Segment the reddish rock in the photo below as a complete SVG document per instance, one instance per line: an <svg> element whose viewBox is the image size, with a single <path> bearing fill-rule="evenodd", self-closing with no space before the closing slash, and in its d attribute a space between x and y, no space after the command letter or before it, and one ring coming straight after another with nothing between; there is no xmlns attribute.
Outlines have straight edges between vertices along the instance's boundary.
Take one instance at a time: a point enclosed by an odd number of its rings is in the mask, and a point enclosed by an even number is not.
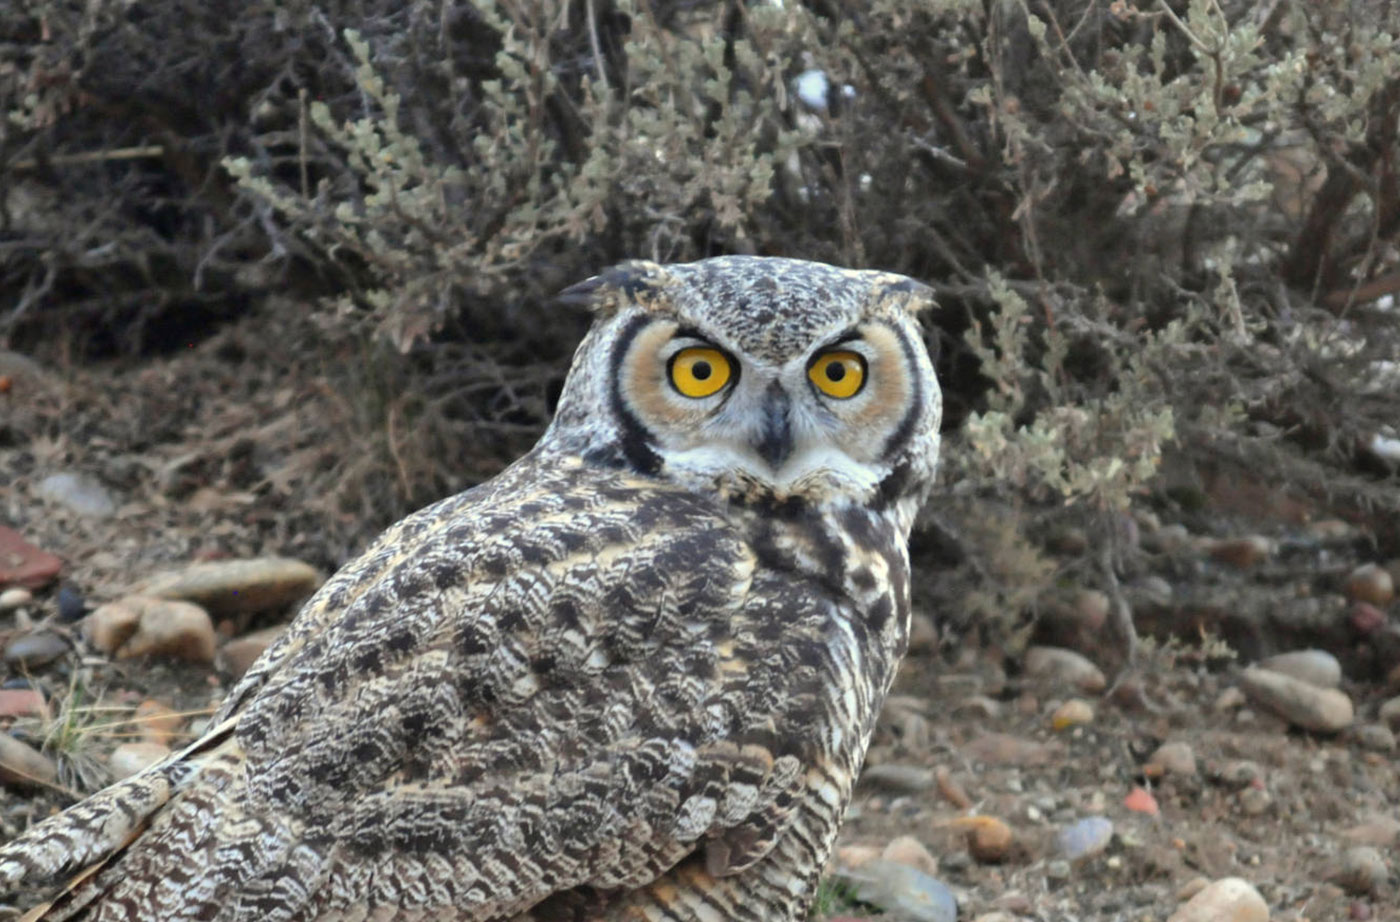
<svg viewBox="0 0 1400 922"><path fill-rule="evenodd" d="M0 525L0 586L17 585L32 589L40 588L53 580L62 569L62 560L56 556L29 544L16 530Z"/></svg>
<svg viewBox="0 0 1400 922"><path fill-rule="evenodd" d="M35 689L29 688L21 689L0 689L0 717L45 716L48 712L48 708L42 693Z"/></svg>

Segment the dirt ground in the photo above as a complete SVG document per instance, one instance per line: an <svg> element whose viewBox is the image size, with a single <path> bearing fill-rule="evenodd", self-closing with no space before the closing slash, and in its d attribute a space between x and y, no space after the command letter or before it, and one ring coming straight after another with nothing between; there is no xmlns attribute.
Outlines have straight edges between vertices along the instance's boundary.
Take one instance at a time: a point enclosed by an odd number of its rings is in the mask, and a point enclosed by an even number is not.
<svg viewBox="0 0 1400 922"><path fill-rule="evenodd" d="M1207 880L1240 876L1258 888L1275 920L1399 919L1394 861L1400 844L1400 774L1393 735L1377 713L1397 693L1396 602L1376 606L1380 621L1345 596L1346 575L1363 562L1389 563L1362 521L1332 523L1329 509L1287 510L1263 504L1254 515L1213 508L1175 523L1159 512L1135 522L1134 567L1126 586L1145 642L1135 667L1111 689L1027 674L1021 654L972 641L973 633L919 636L873 744L867 765L881 768L860 787L841 838L840 862L853 866L880 854L931 873L959 899L959 919L1163 920ZM277 554L333 571L383 526L354 502L355 489L391 487L395 466L355 465L356 416L330 383L324 360L297 359L300 329L273 329L253 318L175 354L132 363L65 366L52 358L34 365L8 355L0 401L0 520L66 561L61 580L86 608L118 597L135 579L189 561ZM140 702L154 699L186 715L181 734L193 735L229 685L219 668L151 660L112 661L87 649L61 614L57 582L38 592L30 617L72 641L64 655L33 671L6 664L5 689L39 688L48 700L49 716L0 716L0 724L56 761L60 781L45 787L0 787L0 839L107 781L106 756L116 744L139 734L126 719ZM1271 653L1318 645L1343 665L1342 691L1356 708L1353 725L1334 734L1300 730L1235 690L1245 664ZM38 494L43 477L65 471L94 476L115 502L110 516L84 517ZM1073 611L1037 637L1072 646L1106 666L1118 657L1100 616ZM483 440L478 456L461 460L463 487L522 449L519 433ZM875 917L880 911L856 885L837 884L817 911L832 917ZM927 570L944 565L930 553L915 558L922 575L918 610L937 622L951 599ZM1063 846L1063 831L1092 816L1108 819L1112 833L1081 854ZM1212 555L1207 539L1260 535L1257 560ZM288 617L286 610L219 626L223 635L241 634ZM1163 743L1185 743L1192 758L1163 767L1152 758ZM31 629L13 614L0 615L0 644L8 644Z"/></svg>

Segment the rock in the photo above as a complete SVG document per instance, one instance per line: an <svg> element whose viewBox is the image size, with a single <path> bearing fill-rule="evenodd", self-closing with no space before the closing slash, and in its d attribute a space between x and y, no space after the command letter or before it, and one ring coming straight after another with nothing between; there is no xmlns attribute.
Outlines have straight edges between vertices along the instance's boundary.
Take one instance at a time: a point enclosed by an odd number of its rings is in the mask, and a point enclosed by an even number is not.
<svg viewBox="0 0 1400 922"><path fill-rule="evenodd" d="M226 560L195 563L177 571L155 576L133 588L131 593L196 603L215 616L240 615L280 609L311 594L323 582L320 573L308 564L291 558L267 557L241 560Z"/></svg>
<svg viewBox="0 0 1400 922"><path fill-rule="evenodd" d="M1319 732L1336 732L1350 725L1354 717L1354 708L1350 698L1338 690L1321 688L1285 675L1256 667L1251 667L1245 670L1241 678L1241 685L1247 695L1260 706L1273 712L1298 727Z"/></svg>
<svg viewBox="0 0 1400 922"><path fill-rule="evenodd" d="M286 626L275 626L250 633L226 642L218 653L217 662L220 669L235 679L241 678L253 664L286 630Z"/></svg>
<svg viewBox="0 0 1400 922"><path fill-rule="evenodd" d="M166 746L152 742L132 742L118 745L109 758L109 768L114 778L118 780L132 776L170 755L171 750Z"/></svg>
<svg viewBox="0 0 1400 922"><path fill-rule="evenodd" d="M1221 784L1234 788L1240 788L1249 786L1262 787L1264 783L1264 768L1260 764L1249 759L1233 759L1221 766L1215 774Z"/></svg>
<svg viewBox="0 0 1400 922"><path fill-rule="evenodd" d="M880 858L883 852L879 847L868 845L852 845L836 848L836 859L839 866L848 869L858 868L872 860Z"/></svg>
<svg viewBox="0 0 1400 922"><path fill-rule="evenodd" d="M1123 804L1126 809L1151 816L1157 816L1160 812L1159 804L1151 792L1141 786L1134 786L1123 800Z"/></svg>
<svg viewBox="0 0 1400 922"><path fill-rule="evenodd" d="M938 862L919 841L911 836L900 836L889 842L879 857L885 860L899 863L934 876L938 870Z"/></svg>
<svg viewBox="0 0 1400 922"><path fill-rule="evenodd" d="M1160 777L1164 775L1193 776L1197 773L1197 764L1193 750L1188 743L1178 741L1164 743L1155 750L1144 767L1144 773L1149 777Z"/></svg>
<svg viewBox="0 0 1400 922"><path fill-rule="evenodd" d="M153 655L166 656L193 662L212 663L216 652L216 639L213 624L208 614L200 606L184 602L161 600L160 604L152 604L143 611L137 630L117 652L117 659L123 659Z"/></svg>
<svg viewBox="0 0 1400 922"><path fill-rule="evenodd" d="M1344 592L1350 599L1371 604L1384 609L1395 597L1395 588L1394 581L1388 570L1374 563L1366 563L1353 570L1344 583Z"/></svg>
<svg viewBox="0 0 1400 922"><path fill-rule="evenodd" d="M1074 698L1065 702L1055 709L1051 717L1051 724L1053 729L1059 731L1076 726L1090 724L1094 719L1094 709L1090 703L1082 699Z"/></svg>
<svg viewBox="0 0 1400 922"><path fill-rule="evenodd" d="M1015 840L1014 832L1004 821L992 816L959 817L950 822L951 826L965 831L969 853L978 861L984 863L999 863L1007 858Z"/></svg>
<svg viewBox="0 0 1400 922"><path fill-rule="evenodd" d="M1400 842L1400 819L1388 816L1376 816L1362 823L1344 830L1341 834L1342 838L1356 845L1363 845L1378 848L1389 848Z"/></svg>
<svg viewBox="0 0 1400 922"><path fill-rule="evenodd" d="M955 897L942 882L928 874L905 865L883 859L876 859L848 872L842 872L837 876L854 886L858 900L880 907L889 913L914 922L957 922L957 903Z"/></svg>
<svg viewBox="0 0 1400 922"><path fill-rule="evenodd" d="M133 719L144 741L168 747L184 725L185 717L162 703L148 698L137 707Z"/></svg>
<svg viewBox="0 0 1400 922"><path fill-rule="evenodd" d="M1274 550L1273 542L1264 536L1251 535L1239 538L1214 540L1207 543L1204 547L1212 558L1237 569L1251 569L1270 557Z"/></svg>
<svg viewBox="0 0 1400 922"><path fill-rule="evenodd" d="M87 612L86 603L81 593L71 584L65 583L60 586L57 596L57 606L60 619L66 623L72 623L82 618Z"/></svg>
<svg viewBox="0 0 1400 922"><path fill-rule="evenodd" d="M1305 529L1307 534L1317 541L1327 544L1337 544L1345 542L1356 536L1357 530L1344 521L1337 519L1325 519L1310 523Z"/></svg>
<svg viewBox="0 0 1400 922"><path fill-rule="evenodd" d="M0 717L48 716L48 706L42 692L33 688L0 688Z"/></svg>
<svg viewBox="0 0 1400 922"><path fill-rule="evenodd" d="M64 655L71 649L67 640L51 631L41 630L19 635L10 641L5 647L3 658L6 664L25 670L37 669Z"/></svg>
<svg viewBox="0 0 1400 922"><path fill-rule="evenodd" d="M1244 705L1246 701L1243 691L1236 687L1230 687L1221 692L1214 703L1214 709L1218 712L1236 709Z"/></svg>
<svg viewBox="0 0 1400 922"><path fill-rule="evenodd" d="M1044 744L1003 733L987 733L961 747L965 756L971 759L993 765L1006 765L1027 766L1048 764L1063 748L1056 744Z"/></svg>
<svg viewBox="0 0 1400 922"><path fill-rule="evenodd" d="M1357 743L1363 748L1372 752L1385 753L1395 752L1397 744L1395 734L1386 726L1382 724L1365 724L1354 728L1353 735Z"/></svg>
<svg viewBox="0 0 1400 922"><path fill-rule="evenodd" d="M1188 881L1179 888L1175 896L1179 902L1187 901L1206 888L1210 883L1208 878L1197 876Z"/></svg>
<svg viewBox="0 0 1400 922"><path fill-rule="evenodd" d="M867 766L860 776L859 783L863 786L878 787L898 793L918 793L932 788L935 783L935 772L931 769L894 763Z"/></svg>
<svg viewBox="0 0 1400 922"><path fill-rule="evenodd" d="M1148 550L1168 554L1177 554L1191 549L1194 545L1193 538L1187 529L1179 524L1173 523L1162 526L1156 530L1143 535L1142 540L1143 547Z"/></svg>
<svg viewBox="0 0 1400 922"><path fill-rule="evenodd" d="M56 556L42 550L27 542L19 533L0 524L0 586L17 586L32 589L41 588L53 580L62 569L62 560Z"/></svg>
<svg viewBox="0 0 1400 922"><path fill-rule="evenodd" d="M1269 922L1269 909L1262 897L1252 885L1241 878L1231 877L1214 881L1199 891L1169 917L1168 922Z"/></svg>
<svg viewBox="0 0 1400 922"><path fill-rule="evenodd" d="M84 634L93 646L120 659L151 655L161 655L197 662L212 662L215 654L215 632L209 615L200 607L190 603L150 597L130 596L116 602L101 606L86 619L83 626Z"/></svg>
<svg viewBox="0 0 1400 922"><path fill-rule="evenodd" d="M1265 789L1251 786L1243 789L1235 796L1242 812L1247 815L1254 816L1262 815L1272 807L1272 796Z"/></svg>
<svg viewBox="0 0 1400 922"><path fill-rule="evenodd" d="M134 634L139 624L143 601L137 597L108 603L100 606L89 615L82 624L81 631L88 643L101 652L113 654Z"/></svg>
<svg viewBox="0 0 1400 922"><path fill-rule="evenodd" d="M959 701L953 708L953 716L975 717L989 720L998 718L1003 710L1002 703L985 695L973 695Z"/></svg>
<svg viewBox="0 0 1400 922"><path fill-rule="evenodd" d="M1349 893L1359 896L1371 895L1388 879L1388 870L1383 858L1376 848L1369 846L1352 846L1344 852L1341 861L1341 866L1332 879Z"/></svg>
<svg viewBox="0 0 1400 922"><path fill-rule="evenodd" d="M1114 830L1113 824L1108 818L1101 816L1091 816L1080 820L1060 830L1056 838L1060 852L1070 861L1076 861L1096 855L1106 849L1112 838Z"/></svg>
<svg viewBox="0 0 1400 922"><path fill-rule="evenodd" d="M1067 526L1055 530L1049 535L1046 543L1049 550L1053 553L1069 556L1076 556L1085 552L1089 546L1089 540L1083 529L1071 526Z"/></svg>
<svg viewBox="0 0 1400 922"><path fill-rule="evenodd" d="M944 765L935 770L935 777L940 794L951 804L961 810L971 809L972 801L962 787L952 776L950 771Z"/></svg>
<svg viewBox="0 0 1400 922"><path fill-rule="evenodd" d="M1341 682L1342 672L1340 664L1334 656L1326 651L1314 649L1308 649L1282 653L1266 658L1258 663L1258 667L1302 681L1320 688L1338 688Z"/></svg>
<svg viewBox="0 0 1400 922"><path fill-rule="evenodd" d="M916 654L933 652L937 650L939 639L939 633L933 618L925 614L918 613L911 615L908 645L908 652Z"/></svg>
<svg viewBox="0 0 1400 922"><path fill-rule="evenodd" d="M1071 688L1087 694L1098 694L1108 685L1102 671L1085 657L1073 651L1055 647L1037 646L1029 648L1026 652L1023 665L1027 675L1034 679L1064 688Z"/></svg>
<svg viewBox="0 0 1400 922"><path fill-rule="evenodd" d="M1400 728L1400 696L1396 696L1385 701L1379 708L1378 715L1381 722L1392 728Z"/></svg>
<svg viewBox="0 0 1400 922"><path fill-rule="evenodd" d="M0 782L23 784L54 784L57 780L57 767L53 761L27 744L6 733L0 733Z"/></svg>
<svg viewBox="0 0 1400 922"><path fill-rule="evenodd" d="M12 611L26 606L32 603L33 595L29 590L22 587L14 587L0 592L0 613Z"/></svg>
<svg viewBox="0 0 1400 922"><path fill-rule="evenodd" d="M105 487L89 475L62 472L50 475L39 482L36 488L37 495L46 500L66 507L81 516L91 518L108 518L115 514L118 506Z"/></svg>
<svg viewBox="0 0 1400 922"><path fill-rule="evenodd" d="M1373 634L1386 625L1387 619L1385 612L1370 603L1358 601L1352 602L1348 613L1348 623L1355 632L1366 637Z"/></svg>

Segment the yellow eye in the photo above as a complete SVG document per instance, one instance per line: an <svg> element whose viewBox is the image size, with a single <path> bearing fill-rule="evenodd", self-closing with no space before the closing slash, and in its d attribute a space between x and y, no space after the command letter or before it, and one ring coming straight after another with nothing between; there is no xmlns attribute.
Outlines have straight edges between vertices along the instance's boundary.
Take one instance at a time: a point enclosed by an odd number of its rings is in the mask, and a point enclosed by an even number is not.
<svg viewBox="0 0 1400 922"><path fill-rule="evenodd" d="M866 373L866 360L858 353L846 350L838 350L825 353L817 357L808 370L809 378L821 393L840 399L850 398L858 393L864 385Z"/></svg>
<svg viewBox="0 0 1400 922"><path fill-rule="evenodd" d="M672 358L669 365L670 381L678 392L689 398L705 398L717 393L728 383L731 377L731 364L723 353L716 349L708 347L692 347L683 349Z"/></svg>

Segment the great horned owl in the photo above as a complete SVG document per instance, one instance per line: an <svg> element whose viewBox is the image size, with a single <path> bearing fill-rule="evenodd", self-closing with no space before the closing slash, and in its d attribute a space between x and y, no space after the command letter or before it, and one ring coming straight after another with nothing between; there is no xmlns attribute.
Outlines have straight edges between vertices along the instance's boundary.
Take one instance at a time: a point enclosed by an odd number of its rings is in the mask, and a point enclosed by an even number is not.
<svg viewBox="0 0 1400 922"><path fill-rule="evenodd" d="M115 920L691 920L792 920L810 904L907 635L910 611L907 533L935 472L941 397L915 318L929 291L905 277L784 259L722 257L685 265L625 264L565 293L590 304L597 318L577 353L552 424L534 449L493 480L407 517L330 580L226 699L207 734L180 753L38 825L0 851L0 892L68 877L68 886L33 918Z"/></svg>

